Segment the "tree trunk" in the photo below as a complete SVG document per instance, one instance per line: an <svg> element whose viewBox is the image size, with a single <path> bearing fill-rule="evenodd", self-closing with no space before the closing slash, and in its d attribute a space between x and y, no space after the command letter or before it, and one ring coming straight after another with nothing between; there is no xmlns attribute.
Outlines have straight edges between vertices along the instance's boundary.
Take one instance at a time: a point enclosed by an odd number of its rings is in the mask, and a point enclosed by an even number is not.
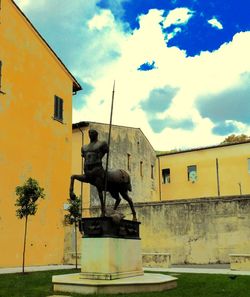
<svg viewBox="0 0 250 297"><path fill-rule="evenodd" d="M23 258L22 269L22 273L24 273L25 259L26 243L27 231L27 227L28 217L26 214L25 219L25 224L24 237L23 252Z"/></svg>
<svg viewBox="0 0 250 297"><path fill-rule="evenodd" d="M77 257L77 224L76 219L74 223L75 227L75 255L76 263L75 261L76 269L78 268Z"/></svg>

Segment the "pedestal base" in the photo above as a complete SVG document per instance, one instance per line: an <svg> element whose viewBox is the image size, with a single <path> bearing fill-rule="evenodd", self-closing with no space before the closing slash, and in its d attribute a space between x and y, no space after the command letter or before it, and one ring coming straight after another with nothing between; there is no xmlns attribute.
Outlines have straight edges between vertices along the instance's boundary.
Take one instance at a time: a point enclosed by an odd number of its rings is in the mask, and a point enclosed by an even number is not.
<svg viewBox="0 0 250 297"><path fill-rule="evenodd" d="M82 242L81 275L82 278L92 279L109 280L134 276L143 275L141 251L141 239L107 238L82 238Z"/></svg>
<svg viewBox="0 0 250 297"><path fill-rule="evenodd" d="M177 287L177 279L173 277L167 275L151 273L145 273L145 275L113 280L98 280L82 279L81 273L76 274L72 274L53 276L52 280L54 291L75 293L86 294L112 294L129 293L152 292L158 292L168 290Z"/></svg>

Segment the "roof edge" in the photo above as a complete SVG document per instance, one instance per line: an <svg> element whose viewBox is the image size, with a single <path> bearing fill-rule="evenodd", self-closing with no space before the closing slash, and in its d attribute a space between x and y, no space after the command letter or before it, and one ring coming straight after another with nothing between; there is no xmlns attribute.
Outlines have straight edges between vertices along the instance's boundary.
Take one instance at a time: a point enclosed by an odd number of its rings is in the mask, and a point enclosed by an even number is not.
<svg viewBox="0 0 250 297"><path fill-rule="evenodd" d="M94 124L106 125L110 125L109 123L105 123L89 121L83 121L76 123L72 124L72 129L78 129L76 128L86 127L90 125L91 123ZM113 125L112 123L112 126L120 127L125 128L132 129L136 130L140 132L151 147L154 152L156 151L150 142L147 137L141 129L141 128L134 127L122 125Z"/></svg>
<svg viewBox="0 0 250 297"><path fill-rule="evenodd" d="M171 155L185 153L196 151L200 151L202 150L218 148L231 146L245 144L249 144L250 142L250 140L247 141L231 143L222 144L209 146L205 147L194 148L190 149L177 151L173 152L161 153L157 153L157 157L169 155Z"/></svg>
<svg viewBox="0 0 250 297"><path fill-rule="evenodd" d="M72 124L72 126L76 125L76 126L72 128L74 128L79 126L80 125L82 124L83 126L84 127L90 124L94 124L107 125L108 127L109 123L96 122L92 121L82 121L77 123ZM140 130L140 128L127 126L123 125L120 125L112 124L112 126L121 127L133 129L138 130ZM76 124L78 124L78 126L77 126Z"/></svg>
<svg viewBox="0 0 250 297"><path fill-rule="evenodd" d="M85 127L88 127L89 126L89 122L84 121L80 121L82 122L74 123L72 125L72 129L77 129Z"/></svg>

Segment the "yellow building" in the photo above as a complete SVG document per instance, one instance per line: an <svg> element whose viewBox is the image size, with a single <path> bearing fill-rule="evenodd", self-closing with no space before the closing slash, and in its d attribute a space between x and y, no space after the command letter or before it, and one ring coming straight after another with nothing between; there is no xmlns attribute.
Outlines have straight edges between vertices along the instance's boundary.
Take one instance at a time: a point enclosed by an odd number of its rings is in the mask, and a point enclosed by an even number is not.
<svg viewBox="0 0 250 297"><path fill-rule="evenodd" d="M71 174L72 126L72 93L81 89L80 85L53 51L12 0L2 0L0 12L0 80L0 124L1 128L0 139L0 174L1 178L0 195L0 236L1 240L0 267L15 266L20 266L22 262L22 253L24 222L16 218L14 205L17 198L15 194L15 187L22 184L29 177L37 179L41 187L45 188L46 200L40 200L37 215L29 218L28 229L26 265L34 265L63 263L63 246L64 238L63 217L64 213L63 204L68 198L69 179Z"/></svg>
<svg viewBox="0 0 250 297"><path fill-rule="evenodd" d="M250 142L235 143L188 150L158 155L158 168L161 178L159 181L159 200L167 200L184 199L221 196L243 195L250 194Z"/></svg>

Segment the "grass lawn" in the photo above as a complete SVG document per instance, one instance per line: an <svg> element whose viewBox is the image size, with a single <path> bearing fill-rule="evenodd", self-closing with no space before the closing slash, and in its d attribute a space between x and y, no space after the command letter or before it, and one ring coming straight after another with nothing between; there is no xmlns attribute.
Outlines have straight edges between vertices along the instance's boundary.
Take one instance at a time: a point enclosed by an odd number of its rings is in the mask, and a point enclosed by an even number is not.
<svg viewBox="0 0 250 297"><path fill-rule="evenodd" d="M151 296L158 297L234 297L246 297L250 296L250 276L238 276L234 279L232 279L227 275L189 274L179 274L177 275L172 275L178 277L177 288L165 292L155 293L131 294L124 294L118 296L140 297L138 296L147 297ZM75 270L57 270L55 271L35 272L23 274L10 274L0 275L0 297L46 297L53 294L62 295L66 295L74 297L84 296L83 295L66 293L53 293L51 280L53 275L80 272ZM100 295L103 297L111 295Z"/></svg>

